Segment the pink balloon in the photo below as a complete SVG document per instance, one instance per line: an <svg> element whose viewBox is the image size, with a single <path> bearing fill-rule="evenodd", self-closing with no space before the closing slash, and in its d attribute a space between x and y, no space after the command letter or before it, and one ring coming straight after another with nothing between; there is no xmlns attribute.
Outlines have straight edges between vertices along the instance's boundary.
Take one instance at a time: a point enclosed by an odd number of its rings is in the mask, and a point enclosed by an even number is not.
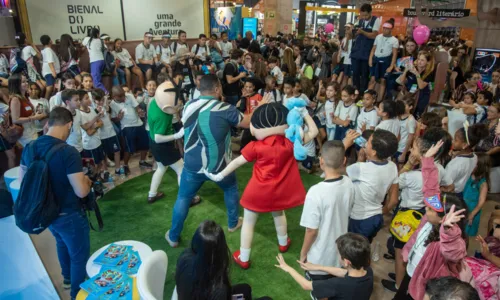
<svg viewBox="0 0 500 300"><path fill-rule="evenodd" d="M419 46L427 42L430 36L430 30L427 26L423 25L420 25L416 27L413 32L413 38Z"/></svg>
<svg viewBox="0 0 500 300"><path fill-rule="evenodd" d="M325 31L326 33L330 33L333 32L334 28L333 24L329 23L325 25Z"/></svg>

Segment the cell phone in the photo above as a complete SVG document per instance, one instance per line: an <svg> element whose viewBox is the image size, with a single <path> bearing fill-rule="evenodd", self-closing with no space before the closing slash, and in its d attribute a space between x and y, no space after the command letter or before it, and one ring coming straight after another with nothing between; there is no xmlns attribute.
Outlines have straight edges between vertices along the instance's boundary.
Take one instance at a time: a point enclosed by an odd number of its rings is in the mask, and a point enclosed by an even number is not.
<svg viewBox="0 0 500 300"><path fill-rule="evenodd" d="M243 294L235 294L237 295L232 295L232 300L243 300L245 299Z"/></svg>
<svg viewBox="0 0 500 300"><path fill-rule="evenodd" d="M366 144L366 139L361 136L357 137L354 141L356 145L357 144L359 147L364 148Z"/></svg>

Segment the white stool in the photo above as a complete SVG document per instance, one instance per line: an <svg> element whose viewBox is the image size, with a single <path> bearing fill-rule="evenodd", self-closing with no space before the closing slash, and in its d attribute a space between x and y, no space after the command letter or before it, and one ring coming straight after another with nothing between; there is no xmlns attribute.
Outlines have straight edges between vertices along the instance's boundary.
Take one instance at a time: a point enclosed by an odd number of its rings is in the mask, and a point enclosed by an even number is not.
<svg viewBox="0 0 500 300"><path fill-rule="evenodd" d="M493 183L497 183L495 184L491 184L489 192L493 194L500 193L500 185L498 184L500 181L500 167L494 167L496 168L492 168L490 174L490 182Z"/></svg>
<svg viewBox="0 0 500 300"><path fill-rule="evenodd" d="M4 178L6 186L10 193L10 186L11 182L19 178L19 172L20 168L19 166L8 170L4 173Z"/></svg>
<svg viewBox="0 0 500 300"><path fill-rule="evenodd" d="M19 179L15 179L15 180L11 182L9 188L12 196L13 202L16 202L19 192L21 184L21 182Z"/></svg>

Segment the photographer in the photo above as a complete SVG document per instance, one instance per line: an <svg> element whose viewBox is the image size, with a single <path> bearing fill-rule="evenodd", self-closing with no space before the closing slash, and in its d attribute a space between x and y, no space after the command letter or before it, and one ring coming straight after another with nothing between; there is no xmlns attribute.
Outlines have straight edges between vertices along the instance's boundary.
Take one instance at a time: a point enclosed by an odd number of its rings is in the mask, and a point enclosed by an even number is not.
<svg viewBox="0 0 500 300"><path fill-rule="evenodd" d="M368 86L369 72L370 70L368 61L375 39L378 34L381 23L380 19L375 16L372 16L372 8L370 4L363 4L360 9L359 20L353 31L353 35L356 37L350 54L353 76L353 82L358 91L365 91Z"/></svg>
<svg viewBox="0 0 500 300"><path fill-rule="evenodd" d="M56 240L58 256L60 263L64 280L62 285L67 289L71 288L71 297L76 298L81 283L85 281L86 273L85 265L89 256L90 248L89 226L87 217L82 209L80 198L86 198L90 191L92 183L88 177L83 174L80 154L74 147L66 145L59 149L47 163L49 171L49 178L55 200L60 203L60 216L53 221L49 228ZM48 124L49 128L47 134L40 137L36 140L32 141L36 154L42 157L53 147L66 141L72 127L73 117L70 111L61 107L56 107L50 114ZM20 180L21 180L31 163L31 156L24 150L21 160Z"/></svg>

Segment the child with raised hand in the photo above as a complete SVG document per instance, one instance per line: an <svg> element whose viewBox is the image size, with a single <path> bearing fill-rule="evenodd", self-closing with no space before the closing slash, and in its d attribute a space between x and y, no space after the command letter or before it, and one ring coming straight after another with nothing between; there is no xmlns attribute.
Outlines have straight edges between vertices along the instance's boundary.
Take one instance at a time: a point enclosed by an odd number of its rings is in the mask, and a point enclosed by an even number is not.
<svg viewBox="0 0 500 300"><path fill-rule="evenodd" d="M403 260L407 262L406 273L399 287L394 299L423 299L425 292L425 286L428 280L433 278L451 275L458 278L466 266L461 262L467 255L464 231L466 223L467 208L464 202L453 194L440 194L438 178L439 172L434 162L434 157L439 151L443 143L440 141L429 149L422 159L422 170L424 202L426 206L426 215L421 221L418 228L404 247L402 252Z"/></svg>
<svg viewBox="0 0 500 300"><path fill-rule="evenodd" d="M485 204L489 186L490 184L491 159L486 153L476 153L477 159L477 164L471 176L466 183L463 192L463 198L468 207L469 213L467 221L466 234L471 237L477 236L480 219L482 208Z"/></svg>
<svg viewBox="0 0 500 300"><path fill-rule="evenodd" d="M345 148L341 141L326 141L321 150L321 155L319 159L321 168L325 173L325 177L324 181L311 187L307 193L301 218L300 225L306 228L304 240L300 256L300 261L332 267L341 267L337 251L331 245L331 241L336 239L347 232L349 220L349 216L354 199L354 186L351 180L346 176L342 176L342 170L345 165ZM317 280L331 278L326 272L311 271L306 273L306 277Z"/></svg>
<svg viewBox="0 0 500 300"><path fill-rule="evenodd" d="M369 300L373 290L373 272L370 266L370 244L366 238L358 234L351 233L347 233L336 239L336 245L344 268L318 265L307 262L298 261L302 269L308 272L312 272L316 271L330 274L332 278L321 280L308 280L287 264L280 253L277 257L277 267L290 274L295 281L306 291L311 291L311 295L316 299L346 299Z"/></svg>
<svg viewBox="0 0 500 300"><path fill-rule="evenodd" d="M399 165L403 165L406 161L413 142L417 125L417 122L411 113L411 111L413 108L414 99L410 97L400 100L396 101L396 107L398 114L400 125L400 133L399 138L398 151L395 158Z"/></svg>
<svg viewBox="0 0 500 300"><path fill-rule="evenodd" d="M473 152L474 147L478 144L481 139L485 138L488 134L488 129L480 124L479 124L465 128L462 128L456 131L453 142L453 154L454 158L447 164L445 170L452 180L454 185L454 192L458 194L461 199L463 197L462 193L466 184L477 164L477 156Z"/></svg>
<svg viewBox="0 0 500 300"><path fill-rule="evenodd" d="M360 133L368 129L373 131L378 124L380 120L379 116L378 116L376 108L373 106L376 101L377 95L376 91L372 90L373 89L369 89L364 92L362 103L364 107L361 109L357 119L357 132Z"/></svg>
<svg viewBox="0 0 500 300"><path fill-rule="evenodd" d="M377 115L381 118L381 122L376 126L376 130L383 129L389 131L395 135L399 141L400 131L400 122L398 118L397 119L398 113L395 101L387 100L380 103L377 110Z"/></svg>
<svg viewBox="0 0 500 300"><path fill-rule="evenodd" d="M327 138L328 141L334 140L336 125L333 121L334 119L334 115L335 111L340 99L340 87L338 83L332 82L327 85L326 93L325 112L326 121L325 119Z"/></svg>
<svg viewBox="0 0 500 300"><path fill-rule="evenodd" d="M334 140L343 140L348 130L353 129L355 124L358 113L358 108L355 104L355 88L352 86L345 86L341 93L341 97L342 101L336 107L334 115L333 122L336 126Z"/></svg>
<svg viewBox="0 0 500 300"><path fill-rule="evenodd" d="M106 102L104 91L100 89L96 89L92 91L92 95L96 105L96 111L101 115L100 118L103 124L100 130L99 136L101 140L103 150L106 156L113 155L114 159L115 173L116 175L120 175L120 167L120 154L121 148L119 138L116 133L110 116L110 110L109 106ZM123 169L123 174L125 173Z"/></svg>

